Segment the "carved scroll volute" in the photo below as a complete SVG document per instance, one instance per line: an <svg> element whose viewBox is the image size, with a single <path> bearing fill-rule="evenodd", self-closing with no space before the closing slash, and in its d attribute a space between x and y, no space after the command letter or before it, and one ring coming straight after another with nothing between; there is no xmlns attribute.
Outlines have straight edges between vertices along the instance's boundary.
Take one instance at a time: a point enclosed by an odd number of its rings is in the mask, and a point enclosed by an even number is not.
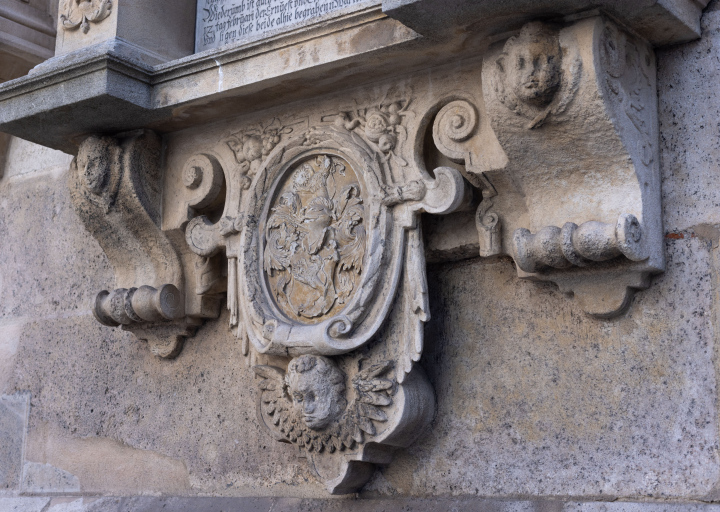
<svg viewBox="0 0 720 512"><path fill-rule="evenodd" d="M503 253L502 240L502 222L497 212L493 209L494 199L497 193L494 187L483 173L507 165L507 158L490 126L489 119L485 112L482 98L475 102L468 99L452 99L448 98L441 103L442 107L437 114L433 126L433 139L436 146L443 154L455 162L463 164L465 169L464 175L471 183L482 191L482 200L475 214L479 238L479 255L485 257L495 256Z"/></svg>
<svg viewBox="0 0 720 512"><path fill-rule="evenodd" d="M116 290L99 292L93 311L98 320L108 326L122 326L140 338L148 341L153 352L161 357L172 357L181 350L183 338L192 332L192 322L185 318L184 289L182 266L175 249L160 228L160 140L154 133L145 132L124 139L91 136L81 144L77 156L71 165L69 182L72 204L85 227L96 239L107 256L115 272Z"/></svg>

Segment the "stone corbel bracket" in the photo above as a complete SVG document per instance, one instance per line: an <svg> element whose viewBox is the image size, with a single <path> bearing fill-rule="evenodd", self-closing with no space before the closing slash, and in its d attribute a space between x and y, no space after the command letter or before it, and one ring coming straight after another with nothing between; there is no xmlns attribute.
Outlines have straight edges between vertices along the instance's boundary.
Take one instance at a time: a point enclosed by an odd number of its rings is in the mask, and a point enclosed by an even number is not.
<svg viewBox="0 0 720 512"><path fill-rule="evenodd" d="M434 143L449 158L465 164L466 177L484 192L476 217L481 256L511 255L521 278L556 282L564 293L573 294L585 312L598 317L613 317L627 308L635 290L648 287L650 275L664 270L661 216L655 57L652 46L601 15L560 26L537 22L527 23L518 34L491 47L483 60L481 103L454 98L435 116Z"/></svg>
<svg viewBox="0 0 720 512"><path fill-rule="evenodd" d="M69 182L72 203L76 212L88 231L95 237L114 268L116 281L114 291L101 291L98 295L93 310L95 317L105 325L114 327L121 325L123 329L133 332L139 339L148 341L151 351L161 357L174 357L181 349L184 338L193 333L200 319L186 316L184 273L181 258L168 237L160 229L160 170L161 144L159 138L151 132L140 132L124 138L92 136L83 141L70 169Z"/></svg>

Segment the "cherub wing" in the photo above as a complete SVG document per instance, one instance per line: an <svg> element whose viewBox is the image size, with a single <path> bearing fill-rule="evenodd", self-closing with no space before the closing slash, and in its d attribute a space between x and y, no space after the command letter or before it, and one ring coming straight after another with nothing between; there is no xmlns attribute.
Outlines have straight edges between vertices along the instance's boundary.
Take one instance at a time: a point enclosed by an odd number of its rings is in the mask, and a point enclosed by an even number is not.
<svg viewBox="0 0 720 512"><path fill-rule="evenodd" d="M326 446L333 452L336 444L332 442L332 432L323 433L315 432L307 428L303 420L299 418L292 404L292 400L287 390L287 385L285 381L285 371L277 367L264 365L253 366L255 373L263 379L260 384L261 393L259 399L259 408L266 426L273 432L280 441L292 443L311 451L321 452Z"/></svg>
<svg viewBox="0 0 720 512"><path fill-rule="evenodd" d="M281 369L273 366L259 365L253 367L254 373L263 379L259 386L261 391L259 399L259 408L266 425L281 438L290 439L289 433L295 430L297 422L293 410L291 400L287 392L287 387L285 381L285 372Z"/></svg>
<svg viewBox="0 0 720 512"><path fill-rule="evenodd" d="M356 399L351 406L352 413L347 419L345 437L349 442L350 438L358 443L363 443L364 433L373 436L377 433L375 422L386 422L388 418L382 407L390 406L393 402L392 398L397 387L393 379L387 378L387 374L394 366L393 361L383 361L372 365L361 371L353 378L352 383L356 395Z"/></svg>

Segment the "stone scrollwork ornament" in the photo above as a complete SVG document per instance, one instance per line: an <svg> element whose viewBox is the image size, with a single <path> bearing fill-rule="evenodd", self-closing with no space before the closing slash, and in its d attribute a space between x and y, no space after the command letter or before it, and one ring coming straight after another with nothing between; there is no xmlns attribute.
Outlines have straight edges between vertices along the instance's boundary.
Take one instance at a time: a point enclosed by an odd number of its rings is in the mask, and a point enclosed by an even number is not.
<svg viewBox="0 0 720 512"><path fill-rule="evenodd" d="M492 44L483 56L481 98L474 98L471 90L451 94L434 119L433 139L440 153L463 166L465 177L483 192L475 217L480 257L512 256L520 278L554 282L590 315L605 319L624 313L635 291L649 287L650 276L663 271L665 265L662 238L655 56L650 45L609 18L597 14L583 19L561 23L530 21L510 38Z"/></svg>
<svg viewBox="0 0 720 512"><path fill-rule="evenodd" d="M110 16L112 9L112 0L63 0L62 13L60 16L63 29L69 31L73 31L80 28L83 33L88 33L91 23L98 23Z"/></svg>
<svg viewBox="0 0 720 512"><path fill-rule="evenodd" d="M407 136L403 123L409 102L404 101L323 117L320 124L304 129L284 130L266 146L271 150L254 167L252 185L242 188L240 204L227 202L220 222L213 224L203 215L190 221L185 232L190 250L206 257L224 248L229 259L228 305L237 333L252 357L272 357L273 364L253 367L261 380L257 415L277 439L297 445L333 494L355 492L372 476L375 464L389 463L394 448L408 446L431 420L435 406L432 389L417 364L423 349L423 324L429 317L424 254L419 218L421 212L442 214L454 211L462 204L466 190L460 173L450 168L435 168L434 177L410 166L402 155ZM249 161L240 141L252 142L251 137L236 136L230 149ZM222 229L223 219L232 219L232 229Z"/></svg>

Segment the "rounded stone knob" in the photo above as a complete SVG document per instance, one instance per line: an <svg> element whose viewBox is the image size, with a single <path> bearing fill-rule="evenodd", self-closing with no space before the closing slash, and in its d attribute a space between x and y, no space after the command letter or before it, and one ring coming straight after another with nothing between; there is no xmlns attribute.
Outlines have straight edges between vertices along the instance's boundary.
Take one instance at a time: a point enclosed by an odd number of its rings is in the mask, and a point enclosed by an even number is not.
<svg viewBox="0 0 720 512"><path fill-rule="evenodd" d="M436 131L441 139L444 135L454 142L462 142L468 139L474 132L478 124L478 115L473 105L466 101L458 100L449 103L442 108L437 116L435 124Z"/></svg>
<svg viewBox="0 0 720 512"><path fill-rule="evenodd" d="M185 168L183 174L183 182L187 189L196 189L202 181L203 177L202 167L192 165Z"/></svg>

